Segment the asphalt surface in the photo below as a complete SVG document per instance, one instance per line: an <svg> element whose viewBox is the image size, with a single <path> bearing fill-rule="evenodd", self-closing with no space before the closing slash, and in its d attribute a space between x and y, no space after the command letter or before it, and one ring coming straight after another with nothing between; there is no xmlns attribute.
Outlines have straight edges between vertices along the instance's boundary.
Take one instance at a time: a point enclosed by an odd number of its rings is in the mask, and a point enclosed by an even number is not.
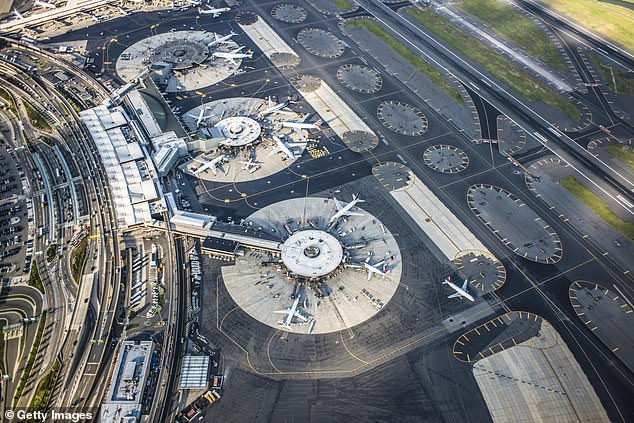
<svg viewBox="0 0 634 423"><path fill-rule="evenodd" d="M563 222L548 206L529 192L522 174L490 145L475 145L431 106L421 101L406 85L382 71L384 66L355 45L339 28L339 18L323 16L306 3L307 20L291 25L274 20L268 12L279 2L246 2L239 11L254 10L291 44L303 60L296 69L280 72L273 68L244 34L237 39L256 53L242 65L255 68L202 91L207 97L191 94L178 104L185 111L207 98L258 95L298 95L286 80L294 74L313 73L333 87L373 130L384 135L388 143L380 142L371 154L352 153L339 141L323 134L319 144L331 153L316 159L304 156L285 171L248 184L210 184L192 180L187 186L177 185L192 202L193 209L236 221L249 215L253 210L286 198L313 195L327 196L337 188L352 191L362 185L365 197L376 199L373 208L388 204L394 221L386 223L394 233L412 232L407 241L399 239L400 249L411 257L405 262L400 296L376 318L398 318L390 325L368 323L367 336L393 342L407 317L415 317L421 311L406 300L412 296L439 297L427 304L425 324L435 327L462 303L445 300L446 294L437 284L449 269L435 259L434 246L391 201L371 174L371 167L379 161L403 162L446 204L507 268L507 282L493 295L484 295L500 314L508 309L532 311L550 322L575 355L613 421L625 421L633 415L631 372L581 323L573 311L568 298L568 286L577 279L600 280L610 277L623 291L631 295L630 281L591 240L582 237L571 222ZM246 421L281 421L314 419L375 421L385 419L397 421L490 421L469 366L451 357L451 346L456 336L444 334L421 341L403 354L381 360L374 366L367 366L341 378L329 374L303 381L301 377L275 374L258 374L248 363L267 366L268 358L258 360L256 352L263 353L273 334L236 312L236 319L226 333L218 333L216 315L231 310L231 298L218 287L223 300L220 310L215 305L217 265L209 262L203 294L208 320L203 321L205 335L223 350L227 380L223 401L208 410L208 422L218 418L233 419L239 414ZM549 265L530 262L515 255L495 238L467 206L466 193L470 185L484 183L502 187L520 198L558 233L563 247L563 257L558 263ZM127 46L148 35L184 25L225 33L238 29L231 12L216 20L196 16L192 9L185 12L135 14L65 36L61 39L80 39L89 33L89 48L99 52L107 73L114 68L114 60ZM484 101L475 102L481 122L486 122L485 134L495 138L497 113L504 113L523 125L530 132L537 131L551 142L560 142L547 129L550 125L537 118L499 89L485 89L476 72L415 32L400 19L370 2L362 2L370 11L384 19L447 66L462 79L475 82L486 92ZM388 99L414 105L426 115L429 130L417 140L385 130L376 117L377 106ZM437 173L426 166L421 157L431 143L456 145L470 157L469 167L457 175ZM343 54L335 58L317 58L292 41L302 28L326 29L348 44ZM340 65L348 64L370 65L383 75L383 88L371 96L345 89L335 77ZM631 126L605 107L600 93L591 91L588 95L574 94L592 110L594 126L586 131L574 134L577 146L602 122L629 131ZM621 182L570 146L563 146L565 152L577 162L589 164L605 190L632 198ZM322 348L324 354L335 350L335 340L316 340L306 351ZM530 150L521 160L536 160L547 153ZM417 264L422 261L434 269L421 278ZM413 324L412 335L424 333L424 328ZM263 88L262 75L271 80ZM244 356L248 345L250 361ZM335 355L335 360L352 360ZM353 332L364 332L363 325ZM257 344L260 351L250 351Z"/></svg>

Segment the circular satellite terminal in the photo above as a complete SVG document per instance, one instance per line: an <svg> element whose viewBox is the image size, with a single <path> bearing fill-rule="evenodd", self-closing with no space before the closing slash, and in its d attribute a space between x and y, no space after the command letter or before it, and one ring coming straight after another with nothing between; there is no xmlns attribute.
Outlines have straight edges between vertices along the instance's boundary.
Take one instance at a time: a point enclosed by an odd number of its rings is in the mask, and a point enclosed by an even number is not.
<svg viewBox="0 0 634 423"><path fill-rule="evenodd" d="M271 54L270 59L271 61L276 67L284 69L285 68L291 68L295 67L301 63L301 58L295 54L284 52L276 52Z"/></svg>
<svg viewBox="0 0 634 423"><path fill-rule="evenodd" d="M483 292L491 292L500 288L506 282L506 270L503 264L494 256L487 252L476 250L461 251L453 261L457 268L457 272L474 287Z"/></svg>
<svg viewBox="0 0 634 423"><path fill-rule="evenodd" d="M394 101L388 101L380 104L377 110L377 116L382 124L393 131L403 135L414 136L422 135L427 131L428 125L428 121L426 117L423 113L413 106L405 103Z"/></svg>
<svg viewBox="0 0 634 423"><path fill-rule="evenodd" d="M285 4L279 4L274 7L271 12L271 15L277 20L288 23L300 23L304 21L307 17L307 13L305 9L297 5L293 4L283 3Z"/></svg>
<svg viewBox="0 0 634 423"><path fill-rule="evenodd" d="M176 31L154 35L139 41L124 50L116 61L116 72L125 82L131 82L150 65L157 70L161 70L167 92L179 92L197 90L213 85L232 75L239 66L241 59L237 59L235 65L220 58L212 59L207 44L214 40L214 34L200 31ZM227 40L228 49L232 50L239 47L235 41Z"/></svg>
<svg viewBox="0 0 634 423"><path fill-rule="evenodd" d="M337 72L337 78L344 86L354 91L364 93L374 93L379 91L382 87L382 78L378 72L372 68L354 64L347 64L340 67Z"/></svg>
<svg viewBox="0 0 634 423"><path fill-rule="evenodd" d="M248 117L238 116L223 119L214 126L224 135L225 139L219 144L231 147L241 147L252 143L261 135L261 126L256 120Z"/></svg>
<svg viewBox="0 0 634 423"><path fill-rule="evenodd" d="M311 92L315 90L321 86L322 81L319 77L312 75L305 74L301 75L298 75L291 78L290 81L297 90L304 93Z"/></svg>
<svg viewBox="0 0 634 423"><path fill-rule="evenodd" d="M327 275L334 271L341 264L343 257L343 247L339 240L327 232L320 230L304 230L295 233L288 238L284 243L281 249L281 259L288 270L298 275L308 277L317 277Z"/></svg>
<svg viewBox="0 0 634 423"><path fill-rule="evenodd" d="M222 280L230 296L240 309L258 321L276 329L288 330L300 334L321 334L335 332L363 323L384 309L398 289L402 271L402 265L399 247L390 231L377 217L364 210L357 210L363 214L338 220L337 231L329 232L330 220L337 210L335 201L331 199L308 197L285 200L260 209L245 219L252 228L261 228L262 239L270 239L267 245L279 245L279 258L255 250L237 258L234 266L222 266ZM369 280L366 264L376 267ZM297 313L289 317L289 310L294 307ZM279 239L287 234L291 235L283 242Z"/></svg>
<svg viewBox="0 0 634 423"><path fill-rule="evenodd" d="M374 149L378 144L378 138L375 134L364 131L356 130L346 132L342 135L342 139L348 148L354 152L359 153L369 151Z"/></svg>
<svg viewBox="0 0 634 423"><path fill-rule="evenodd" d="M329 58L334 58L343 55L345 48L344 43L331 33L322 29L312 28L305 28L298 33L297 40L304 48L312 54L320 57Z"/></svg>
<svg viewBox="0 0 634 423"><path fill-rule="evenodd" d="M165 62L171 64L174 70L180 70L187 69L204 62L208 57L209 51L206 45L200 43L187 40L171 40L161 45L152 52L151 59L152 62Z"/></svg>
<svg viewBox="0 0 634 423"><path fill-rule="evenodd" d="M251 25L256 22L259 18L260 17L256 14L251 12L240 12L236 15L235 19L238 24L243 25Z"/></svg>
<svg viewBox="0 0 634 423"><path fill-rule="evenodd" d="M459 173L468 167L469 163L469 159L466 153L459 148L449 145L434 145L425 150L423 157L426 165L436 171L443 173Z"/></svg>
<svg viewBox="0 0 634 423"><path fill-rule="evenodd" d="M385 188L391 191L400 191L405 190L415 183L415 176L411 170L406 166L400 163L394 162L385 162L374 166L373 165L372 172L373 174Z"/></svg>

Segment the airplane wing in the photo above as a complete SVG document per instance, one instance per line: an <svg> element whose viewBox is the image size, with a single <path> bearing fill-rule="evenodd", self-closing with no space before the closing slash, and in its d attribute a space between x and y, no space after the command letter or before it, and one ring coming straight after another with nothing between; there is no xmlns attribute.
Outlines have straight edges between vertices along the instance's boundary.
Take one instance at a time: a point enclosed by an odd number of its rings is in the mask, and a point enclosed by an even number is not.
<svg viewBox="0 0 634 423"><path fill-rule="evenodd" d="M373 275L373 272L372 271L368 269L367 272L368 275L367 280L370 281Z"/></svg>
<svg viewBox="0 0 634 423"><path fill-rule="evenodd" d="M220 16L222 14L218 12L214 12L216 13L213 13L213 17L216 18Z"/></svg>
<svg viewBox="0 0 634 423"><path fill-rule="evenodd" d="M468 290L467 289L468 284L467 280L465 280L461 288L464 291Z"/></svg>
<svg viewBox="0 0 634 423"><path fill-rule="evenodd" d="M374 265L375 268L377 268L385 264L386 262L386 260L383 260L379 262Z"/></svg>
<svg viewBox="0 0 634 423"><path fill-rule="evenodd" d="M242 46L237 49L230 52L232 53L237 53L241 52L244 48L244 46Z"/></svg>
<svg viewBox="0 0 634 423"><path fill-rule="evenodd" d="M450 295L446 298L456 298L461 297L461 294L457 292L455 293Z"/></svg>
<svg viewBox="0 0 634 423"><path fill-rule="evenodd" d="M298 123L303 123L307 121L311 115L312 114L308 113L306 114L302 117L302 118L298 120Z"/></svg>
<svg viewBox="0 0 634 423"><path fill-rule="evenodd" d="M295 311L294 316L303 320L303 321L307 321L308 319L298 311Z"/></svg>
<svg viewBox="0 0 634 423"><path fill-rule="evenodd" d="M288 314L290 310L291 309L288 309L284 310L279 310L273 311L273 313L280 314Z"/></svg>
<svg viewBox="0 0 634 423"><path fill-rule="evenodd" d="M232 63L233 65L238 66L237 62L232 58L228 57L227 57L224 59Z"/></svg>
<svg viewBox="0 0 634 423"><path fill-rule="evenodd" d="M334 199L337 210L340 211L344 206L340 201L333 197L333 199Z"/></svg>
<svg viewBox="0 0 634 423"><path fill-rule="evenodd" d="M348 216L363 216L363 214L358 212L353 212L349 211L345 214Z"/></svg>

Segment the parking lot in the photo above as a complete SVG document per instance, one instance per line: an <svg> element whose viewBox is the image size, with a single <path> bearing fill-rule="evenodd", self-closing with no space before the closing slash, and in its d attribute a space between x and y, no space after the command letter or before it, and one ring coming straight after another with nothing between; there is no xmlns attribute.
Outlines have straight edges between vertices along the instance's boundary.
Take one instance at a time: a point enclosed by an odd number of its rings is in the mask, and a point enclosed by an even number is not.
<svg viewBox="0 0 634 423"><path fill-rule="evenodd" d="M21 179L26 177L17 159L15 152L4 138L0 137L0 277L4 285L13 277L18 277L29 272L33 246L33 241L28 239L28 228L29 220L28 205L23 192L23 187Z"/></svg>

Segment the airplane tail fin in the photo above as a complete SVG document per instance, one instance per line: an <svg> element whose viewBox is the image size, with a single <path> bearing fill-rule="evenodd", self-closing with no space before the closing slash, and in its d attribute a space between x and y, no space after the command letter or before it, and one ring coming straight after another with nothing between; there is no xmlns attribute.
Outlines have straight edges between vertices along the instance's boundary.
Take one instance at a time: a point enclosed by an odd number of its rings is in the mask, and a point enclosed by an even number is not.
<svg viewBox="0 0 634 423"><path fill-rule="evenodd" d="M317 121L314 124L317 129L322 129L321 126L323 122L321 119Z"/></svg>

